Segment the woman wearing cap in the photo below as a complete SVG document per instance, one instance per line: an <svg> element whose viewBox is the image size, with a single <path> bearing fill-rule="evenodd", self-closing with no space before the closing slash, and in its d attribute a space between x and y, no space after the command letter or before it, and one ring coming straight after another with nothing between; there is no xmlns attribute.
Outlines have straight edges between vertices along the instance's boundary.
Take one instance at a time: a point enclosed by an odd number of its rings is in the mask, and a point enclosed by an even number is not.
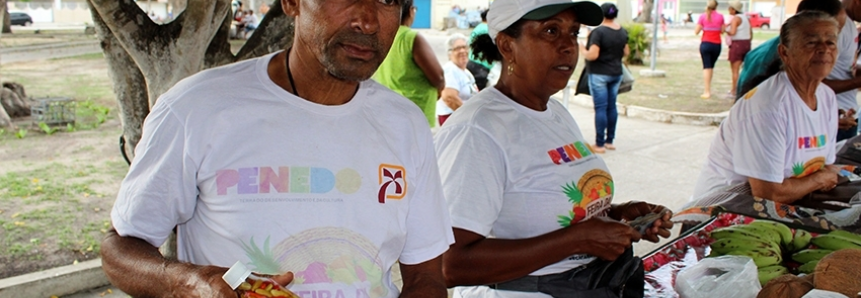
<svg viewBox="0 0 861 298"><path fill-rule="evenodd" d="M733 16L726 31L731 40L729 58L731 64L732 76L732 89L728 94L734 98L737 92L736 87L738 80L741 67L746 54L751 50L751 46L752 28L748 19L742 12L742 4L738 1L731 1L729 4L729 14Z"/></svg>
<svg viewBox="0 0 861 298"><path fill-rule="evenodd" d="M703 34L700 47L700 51L703 63L704 91L700 98L707 99L711 97L711 83L713 75L713 70L716 62L721 52L721 33L725 31L726 26L724 22L724 17L716 11L717 7L717 1L713 0L708 0L707 7L705 13L700 16L694 34L699 35L701 31Z"/></svg>
<svg viewBox="0 0 861 298"><path fill-rule="evenodd" d="M784 67L742 97L732 108L727 119L723 122L710 147L707 162L700 175L693 198L698 199L705 198L728 187L748 182L754 196L782 203L789 204L816 190L830 190L836 186L838 169L832 165L835 159L835 132L838 119L836 94L822 82L834 66L838 52L837 45L839 26L835 18L819 11L803 11L790 18L781 26L779 38L778 53Z"/></svg>
<svg viewBox="0 0 861 298"><path fill-rule="evenodd" d="M576 122L566 108L550 96L565 88L576 66L579 56L577 37L581 24L595 26L603 21L601 8L591 2L571 2L567 0L495 0L488 10L489 35L480 35L473 43L472 50L481 59L501 63L503 71L497 84L483 90L473 97L448 119L435 136L435 144L444 191L451 214L456 242L444 256L444 271L448 286L457 286L453 297L559 297L560 293L579 293L604 297L618 297L620 287L642 298L644 284L642 263L632 255L631 245L642 238L652 241L669 236L670 214L664 207L640 202L613 205L614 184L608 168L600 156L591 151ZM653 220L644 220L643 233L622 222L657 213ZM602 281L588 286L590 276ZM553 282L558 279L570 282Z"/></svg>
<svg viewBox="0 0 861 298"><path fill-rule="evenodd" d="M449 61L443 67L445 82L445 87L441 93L441 97L436 104L436 111L440 127L442 126L450 115L462 105L468 99L478 92L478 88L474 76L467 68L469 60L469 51L467 43L467 37L462 34L457 33L452 35L447 39L446 44L448 49Z"/></svg>
<svg viewBox="0 0 861 298"><path fill-rule="evenodd" d="M606 149L615 150L614 142L618 113L616 107L616 101L620 84L622 79L622 59L629 54L628 39L628 32L614 21L619 11L613 3L603 3L601 7L604 18L602 24L589 33L587 44L580 49L585 58L588 71L588 82L594 105L595 115L596 141L592 151L599 153L604 153Z"/></svg>

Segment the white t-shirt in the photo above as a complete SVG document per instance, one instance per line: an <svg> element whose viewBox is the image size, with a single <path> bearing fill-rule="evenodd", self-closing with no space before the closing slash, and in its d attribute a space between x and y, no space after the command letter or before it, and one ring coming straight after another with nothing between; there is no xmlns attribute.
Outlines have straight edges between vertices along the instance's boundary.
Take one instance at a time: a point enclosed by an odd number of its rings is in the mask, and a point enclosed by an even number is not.
<svg viewBox="0 0 861 298"><path fill-rule="evenodd" d="M414 103L372 81L364 81L350 102L336 106L324 106L296 97L276 85L267 74L267 66L274 54L202 72L186 79L163 95L145 121L143 136L135 151L136 157L118 195L111 218L120 235L140 238L157 247L163 243L174 226L178 225L178 258L192 263L228 267L238 260L260 273L294 272L296 278L289 288L304 297L397 297L399 292L391 280L390 269L395 262L417 264L440 256L454 240L441 188L431 136L425 117Z"/></svg>
<svg viewBox="0 0 861 298"><path fill-rule="evenodd" d="M613 181L605 162L591 151L577 124L568 111L557 100L550 100L546 111L536 111L518 104L493 87L488 87L464 104L439 130L435 136L435 146L439 160L444 192L448 204L453 226L485 236L500 239L521 239L542 235L595 216L605 216L609 210L614 191ZM550 297L541 293L522 293L492 290L486 287L459 287L455 291L459 296L477 297ZM562 272L592 261L594 257L586 255L575 255L530 273L533 275L544 275Z"/></svg>
<svg viewBox="0 0 861 298"><path fill-rule="evenodd" d="M804 103L790 83L785 72L779 72L742 97L731 109L729 116L722 124L710 147L707 164L703 168L692 198L696 200L723 187L747 181L748 177L781 184L785 178L806 176L835 160L835 140L837 128L837 110L834 91L822 83L815 89L818 105L817 110L812 110Z"/></svg>
<svg viewBox="0 0 861 298"><path fill-rule="evenodd" d="M830 80L848 80L853 78L856 58L855 55L858 44L856 38L858 38L858 31L853 21L847 17L847 20L843 28L840 30L838 38L838 57L832 70L826 78ZM855 88L850 90L837 94L838 108L846 110L851 109L858 110L858 105L856 97L857 93Z"/></svg>
<svg viewBox="0 0 861 298"><path fill-rule="evenodd" d="M452 62L450 61L443 66L445 83L445 88L450 88L458 90L458 95L462 101L466 101L479 92L473 75L466 69L461 69ZM436 114L439 115L448 115L453 113L452 109L446 105L444 101L440 99L437 101Z"/></svg>

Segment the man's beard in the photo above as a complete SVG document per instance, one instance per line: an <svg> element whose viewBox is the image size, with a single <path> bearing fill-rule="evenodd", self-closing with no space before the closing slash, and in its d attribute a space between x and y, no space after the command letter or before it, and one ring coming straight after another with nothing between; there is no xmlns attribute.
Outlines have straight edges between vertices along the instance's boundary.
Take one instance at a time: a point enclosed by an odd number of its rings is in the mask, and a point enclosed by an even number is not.
<svg viewBox="0 0 861 298"><path fill-rule="evenodd" d="M384 59L386 51L383 51L383 45L376 39L375 35L366 35L353 32L342 32L335 35L323 50L319 61L325 66L329 74L341 80L360 82L369 79L374 73ZM348 43L371 49L376 53L369 61L364 61L345 57L346 61L338 61L337 50L343 43Z"/></svg>

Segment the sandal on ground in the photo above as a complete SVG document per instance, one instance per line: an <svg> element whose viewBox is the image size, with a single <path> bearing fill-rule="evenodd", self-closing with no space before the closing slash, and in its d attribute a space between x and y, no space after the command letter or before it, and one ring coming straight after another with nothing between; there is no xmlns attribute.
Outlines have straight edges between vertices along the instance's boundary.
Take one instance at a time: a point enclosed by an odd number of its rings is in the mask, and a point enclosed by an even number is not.
<svg viewBox="0 0 861 298"><path fill-rule="evenodd" d="M708 99L710 98L710 94L703 94L699 96L701 97L699 98L704 99Z"/></svg>
<svg viewBox="0 0 861 298"><path fill-rule="evenodd" d="M612 144L609 143L605 144L604 148L606 148L608 150L616 150L616 147Z"/></svg>
<svg viewBox="0 0 861 298"><path fill-rule="evenodd" d="M594 153L602 154L606 152L605 147L600 147L596 145L591 145L591 148Z"/></svg>

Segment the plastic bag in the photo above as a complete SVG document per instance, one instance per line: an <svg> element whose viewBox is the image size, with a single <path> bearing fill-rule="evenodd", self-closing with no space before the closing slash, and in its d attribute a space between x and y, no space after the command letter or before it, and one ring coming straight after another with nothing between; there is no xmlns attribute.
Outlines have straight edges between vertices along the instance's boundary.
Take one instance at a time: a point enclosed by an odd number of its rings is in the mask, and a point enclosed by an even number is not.
<svg viewBox="0 0 861 298"><path fill-rule="evenodd" d="M679 272L676 281L675 289L681 298L703 298L722 297L745 298L755 298L761 289L761 285L758 278L758 270L751 257L741 256L729 256L723 256L703 259L698 263Z"/></svg>
<svg viewBox="0 0 861 298"><path fill-rule="evenodd" d="M835 292L816 289L813 289L801 298L850 298L840 293Z"/></svg>

